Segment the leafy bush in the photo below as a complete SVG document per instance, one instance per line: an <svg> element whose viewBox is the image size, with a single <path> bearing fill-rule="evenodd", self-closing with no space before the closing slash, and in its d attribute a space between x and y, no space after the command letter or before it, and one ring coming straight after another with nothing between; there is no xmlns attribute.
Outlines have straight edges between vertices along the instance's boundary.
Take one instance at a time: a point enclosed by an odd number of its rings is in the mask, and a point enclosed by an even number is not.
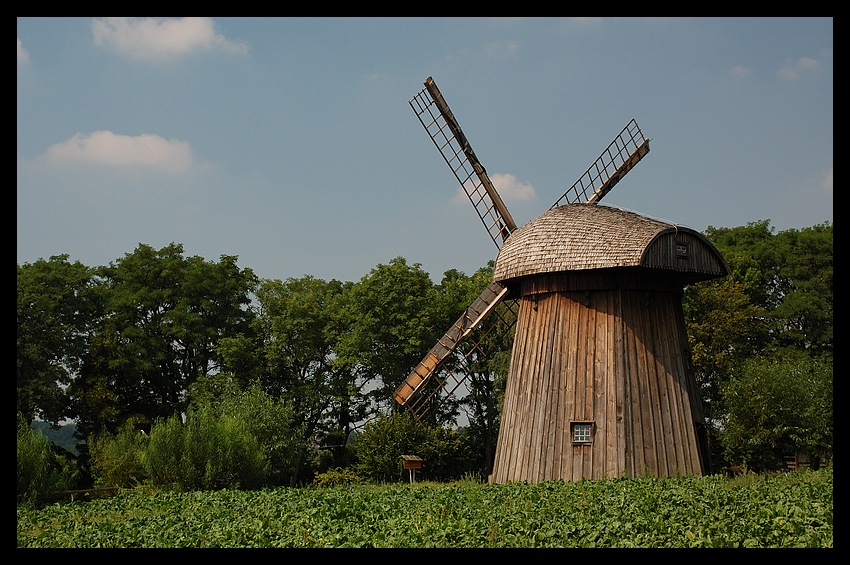
<svg viewBox="0 0 850 565"><path fill-rule="evenodd" d="M155 421L148 437L138 431L130 420L116 435L107 434L89 440L92 472L96 486L134 487L140 484L174 487L185 490L212 490L224 488L259 488L275 480L291 475L294 466L296 438L291 409L254 386L245 391L235 388L228 389L225 395L199 395L199 400L187 410L185 424L179 415Z"/></svg>
<svg viewBox="0 0 850 565"><path fill-rule="evenodd" d="M315 486L325 487L343 485L362 484L366 482L354 471L348 468L331 468L325 472L316 475L313 482Z"/></svg>
<svg viewBox="0 0 850 565"><path fill-rule="evenodd" d="M115 436L108 433L96 438L92 438L88 441L89 447L91 472L96 487L119 487L130 488L145 483L149 476L145 463L145 453L149 439L133 425L132 421L128 420Z"/></svg>
<svg viewBox="0 0 850 565"><path fill-rule="evenodd" d="M226 374L218 374L198 380L191 391L196 399L195 408L203 411L211 416L231 421L230 434L246 434L254 437L268 464L266 482L276 485L285 484L294 471L296 454L297 437L291 408L280 399L276 399L262 390L258 385L251 385L245 390L240 389L233 379Z"/></svg>
<svg viewBox="0 0 850 565"><path fill-rule="evenodd" d="M56 492L72 488L77 474L76 466L70 459L56 455L51 447L51 443L44 434L34 431L20 412L17 412L17 496L19 501L36 506L44 503L54 498Z"/></svg>
<svg viewBox="0 0 850 565"><path fill-rule="evenodd" d="M422 473L430 480L439 481L453 480L462 476L470 471L473 464L467 438L456 431L438 427L426 426L419 423L407 412L382 416L366 425L363 431L352 444L352 449L358 460L354 467L358 474L374 482L394 482L404 479L401 460L401 456L405 454L419 455L424 461Z"/></svg>
<svg viewBox="0 0 850 565"><path fill-rule="evenodd" d="M188 410L185 426L177 415L159 422L152 428L146 462L151 479L154 485L175 485L184 490L214 490L224 488L258 488L264 485L268 472L268 462L258 441L243 420L230 416L221 416L209 407Z"/></svg>
<svg viewBox="0 0 850 565"><path fill-rule="evenodd" d="M145 464L151 483L157 485L179 485L184 474L183 468L184 431L182 421L177 416L162 420L157 420L152 427L145 459Z"/></svg>
<svg viewBox="0 0 850 565"><path fill-rule="evenodd" d="M758 470L782 468L783 455L804 454L814 463L832 458L833 430L833 373L831 356L818 358L786 351L777 354L772 358L753 358L744 363L740 375L728 383L722 390L723 398L728 408L729 417L719 434L728 460Z"/></svg>

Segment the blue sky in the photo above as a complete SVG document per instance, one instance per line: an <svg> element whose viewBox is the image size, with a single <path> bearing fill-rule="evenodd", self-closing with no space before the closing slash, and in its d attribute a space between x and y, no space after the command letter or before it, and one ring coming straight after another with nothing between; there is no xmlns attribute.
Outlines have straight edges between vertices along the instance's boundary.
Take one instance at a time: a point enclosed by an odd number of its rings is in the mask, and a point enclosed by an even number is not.
<svg viewBox="0 0 850 565"><path fill-rule="evenodd" d="M89 266L108 265L143 243L158 248L181 242L187 255L213 260L228 254L263 278L313 277L355 282L397 256L421 265L437 283L448 268L471 274L498 253L477 215L407 103L432 75L519 226L547 210L599 155L633 116L651 142L651 153L601 202L699 230L769 220L777 231L833 222L833 18L472 18L17 18L17 261L20 265L63 253Z"/></svg>

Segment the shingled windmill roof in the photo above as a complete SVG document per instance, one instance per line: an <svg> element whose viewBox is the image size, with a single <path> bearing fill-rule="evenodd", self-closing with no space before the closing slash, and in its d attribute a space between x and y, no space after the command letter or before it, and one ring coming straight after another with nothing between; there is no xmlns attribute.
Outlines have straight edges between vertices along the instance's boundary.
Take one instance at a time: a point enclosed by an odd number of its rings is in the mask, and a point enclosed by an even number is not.
<svg viewBox="0 0 850 565"><path fill-rule="evenodd" d="M728 268L716 249L697 232L687 228L649 218L632 212L597 204L570 204L553 208L514 231L501 248L494 267L494 280L501 281L534 274L619 267L643 267L669 269L706 275L698 278L711 278L728 274ZM684 261L675 246L682 243L694 247Z"/></svg>

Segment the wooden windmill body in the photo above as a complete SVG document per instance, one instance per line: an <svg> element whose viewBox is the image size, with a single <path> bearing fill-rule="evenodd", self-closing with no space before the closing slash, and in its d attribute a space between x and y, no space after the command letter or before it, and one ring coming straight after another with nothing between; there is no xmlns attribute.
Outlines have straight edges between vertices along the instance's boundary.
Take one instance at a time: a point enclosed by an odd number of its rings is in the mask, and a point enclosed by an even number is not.
<svg viewBox="0 0 850 565"><path fill-rule="evenodd" d="M492 284L472 304L396 390L395 399L419 417L429 405L428 396L455 390L446 386L446 361L464 350L464 345L503 302L515 301L516 326L491 482L599 479L626 476L703 475L710 471L700 395L692 372L681 299L684 285L729 274L727 266L715 248L696 231L597 203L650 149L633 119L596 162L546 213L517 228L431 78L411 104L478 212L499 250ZM466 351L479 349L474 342Z"/></svg>

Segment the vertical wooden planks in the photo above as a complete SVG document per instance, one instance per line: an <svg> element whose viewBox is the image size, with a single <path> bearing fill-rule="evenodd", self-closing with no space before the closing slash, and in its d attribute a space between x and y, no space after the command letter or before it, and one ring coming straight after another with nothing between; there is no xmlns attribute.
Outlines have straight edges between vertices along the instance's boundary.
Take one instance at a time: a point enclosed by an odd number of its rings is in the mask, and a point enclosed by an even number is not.
<svg viewBox="0 0 850 565"><path fill-rule="evenodd" d="M557 281L547 280L546 285L537 285L534 294L521 297L520 306L493 472L493 482L599 479L626 476L700 474L698 439L693 427L697 418L690 407L697 390L688 371L684 321L672 322L671 318L681 315L680 295L670 291L669 284L662 289L551 290L558 287ZM592 444L576 445L571 442L570 421L592 421L596 427ZM597 284L606 282L597 275Z"/></svg>

